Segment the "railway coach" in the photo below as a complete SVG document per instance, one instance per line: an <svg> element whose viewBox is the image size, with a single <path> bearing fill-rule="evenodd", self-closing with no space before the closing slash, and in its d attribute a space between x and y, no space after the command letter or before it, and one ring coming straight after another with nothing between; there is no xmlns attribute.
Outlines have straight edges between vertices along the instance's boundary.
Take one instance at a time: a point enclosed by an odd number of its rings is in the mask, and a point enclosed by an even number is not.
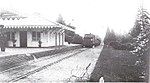
<svg viewBox="0 0 150 83"><path fill-rule="evenodd" d="M83 40L82 47L94 47L100 45L101 41L100 39L99 39L94 35L90 33L91 34L85 34Z"/></svg>

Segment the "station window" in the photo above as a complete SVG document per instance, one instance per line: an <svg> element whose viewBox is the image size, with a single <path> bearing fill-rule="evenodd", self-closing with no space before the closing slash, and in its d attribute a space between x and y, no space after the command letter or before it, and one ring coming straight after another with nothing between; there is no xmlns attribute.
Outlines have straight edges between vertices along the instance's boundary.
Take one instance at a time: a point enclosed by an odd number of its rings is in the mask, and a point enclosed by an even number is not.
<svg viewBox="0 0 150 83"><path fill-rule="evenodd" d="M32 40L35 41L39 41L41 38L40 32L33 31L32 34Z"/></svg>
<svg viewBox="0 0 150 83"><path fill-rule="evenodd" d="M7 40L15 40L15 32L8 32L6 34L7 36Z"/></svg>

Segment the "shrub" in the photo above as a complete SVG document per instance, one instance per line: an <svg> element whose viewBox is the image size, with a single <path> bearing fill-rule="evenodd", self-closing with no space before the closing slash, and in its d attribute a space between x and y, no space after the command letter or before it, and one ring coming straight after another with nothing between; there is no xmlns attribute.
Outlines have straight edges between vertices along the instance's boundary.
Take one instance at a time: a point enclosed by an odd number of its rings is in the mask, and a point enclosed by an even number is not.
<svg viewBox="0 0 150 83"><path fill-rule="evenodd" d="M122 45L118 42L115 41L111 42L110 42L109 46L111 46L115 49L119 49L119 45L120 46Z"/></svg>
<svg viewBox="0 0 150 83"><path fill-rule="evenodd" d="M134 43L135 41L133 37L129 34L124 34L126 35L122 35L121 38L121 43L125 43L123 44L128 43Z"/></svg>
<svg viewBox="0 0 150 83"><path fill-rule="evenodd" d="M115 49L120 50L126 50L130 51L134 50L134 45L130 43L122 44L120 42L116 42L112 41L114 42L110 42L109 46L111 46Z"/></svg>

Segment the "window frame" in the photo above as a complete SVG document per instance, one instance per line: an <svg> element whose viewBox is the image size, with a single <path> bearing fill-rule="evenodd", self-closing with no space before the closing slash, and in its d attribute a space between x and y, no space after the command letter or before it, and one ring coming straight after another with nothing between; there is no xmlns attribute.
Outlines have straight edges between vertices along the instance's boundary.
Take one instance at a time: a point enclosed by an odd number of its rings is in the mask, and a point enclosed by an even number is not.
<svg viewBox="0 0 150 83"><path fill-rule="evenodd" d="M15 40L15 32L6 32L8 42L9 41Z"/></svg>
<svg viewBox="0 0 150 83"><path fill-rule="evenodd" d="M38 31L32 31L32 41L40 41L41 39L41 33Z"/></svg>

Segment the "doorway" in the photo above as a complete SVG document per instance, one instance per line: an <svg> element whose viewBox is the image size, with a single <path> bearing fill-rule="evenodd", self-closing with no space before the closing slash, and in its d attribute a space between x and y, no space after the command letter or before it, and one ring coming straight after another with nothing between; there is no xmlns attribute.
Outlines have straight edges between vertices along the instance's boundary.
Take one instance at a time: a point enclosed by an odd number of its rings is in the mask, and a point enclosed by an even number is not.
<svg viewBox="0 0 150 83"><path fill-rule="evenodd" d="M27 47L27 31L20 31L20 47Z"/></svg>

